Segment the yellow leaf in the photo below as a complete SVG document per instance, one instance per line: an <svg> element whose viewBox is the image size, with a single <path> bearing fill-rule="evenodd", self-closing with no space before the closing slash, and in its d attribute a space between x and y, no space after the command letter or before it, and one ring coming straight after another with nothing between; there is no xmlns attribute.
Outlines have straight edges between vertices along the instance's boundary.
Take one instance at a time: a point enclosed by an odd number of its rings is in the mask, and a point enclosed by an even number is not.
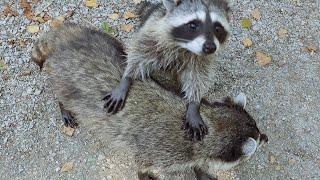
<svg viewBox="0 0 320 180"><path fill-rule="evenodd" d="M246 47L251 47L253 43L251 39L249 38L245 38L243 41L243 45Z"/></svg>
<svg viewBox="0 0 320 180"><path fill-rule="evenodd" d="M246 29L250 29L252 25L252 24L249 18L243 18L241 21L241 26Z"/></svg>
<svg viewBox="0 0 320 180"><path fill-rule="evenodd" d="M261 18L261 14L259 10L260 9L255 8L257 9L254 9L251 13L252 17L257 20L260 20Z"/></svg>
<svg viewBox="0 0 320 180"><path fill-rule="evenodd" d="M69 136L73 136L74 132L75 132L75 129L70 127L64 126L63 126L61 130L61 132Z"/></svg>
<svg viewBox="0 0 320 180"><path fill-rule="evenodd" d="M63 166L61 168L61 172L68 172L72 170L73 168L73 163L71 162L70 162L63 164Z"/></svg>
<svg viewBox="0 0 320 180"><path fill-rule="evenodd" d="M126 19L134 18L137 16L131 12L128 11L124 13L123 17Z"/></svg>
<svg viewBox="0 0 320 180"><path fill-rule="evenodd" d="M31 25L27 26L27 31L30 33L35 33L39 32L40 29L38 25Z"/></svg>
<svg viewBox="0 0 320 180"><path fill-rule="evenodd" d="M117 13L112 13L114 14L109 14L108 17L113 20L117 20L119 18L119 14Z"/></svg>
<svg viewBox="0 0 320 180"><path fill-rule="evenodd" d="M271 63L272 58L269 56L261 52L256 52L256 59L257 63L261 66L265 66Z"/></svg>
<svg viewBox="0 0 320 180"><path fill-rule="evenodd" d="M288 33L288 31L286 29L282 28L280 28L278 32L278 36L281 38L284 38Z"/></svg>
<svg viewBox="0 0 320 180"><path fill-rule="evenodd" d="M92 8L97 7L97 1L95 0L86 0L86 5L88 8Z"/></svg>
<svg viewBox="0 0 320 180"><path fill-rule="evenodd" d="M130 32L134 27L133 25L129 24L128 25L124 24L125 25L121 25L121 29L126 32Z"/></svg>

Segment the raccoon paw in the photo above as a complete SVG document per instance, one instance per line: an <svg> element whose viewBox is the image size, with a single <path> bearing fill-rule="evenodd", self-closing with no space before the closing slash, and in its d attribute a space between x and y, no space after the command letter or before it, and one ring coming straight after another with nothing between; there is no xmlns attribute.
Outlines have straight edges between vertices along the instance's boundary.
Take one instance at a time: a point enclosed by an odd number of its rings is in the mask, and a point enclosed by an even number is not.
<svg viewBox="0 0 320 180"><path fill-rule="evenodd" d="M79 125L78 124L76 121L76 120L72 114L72 112L64 109L61 109L62 120L63 120L65 126L69 127L74 128Z"/></svg>
<svg viewBox="0 0 320 180"><path fill-rule="evenodd" d="M187 115L182 127L185 131L186 129L187 136L193 141L200 141L208 134L208 130L206 125L203 121L200 115L201 114L194 113L190 113L192 114L187 113Z"/></svg>
<svg viewBox="0 0 320 180"><path fill-rule="evenodd" d="M111 92L106 94L103 99L105 102L104 107L109 115L111 113L114 114L123 109L125 102L127 94L129 91L131 84L132 81L131 78L126 77L122 79L121 80L118 86L114 88Z"/></svg>

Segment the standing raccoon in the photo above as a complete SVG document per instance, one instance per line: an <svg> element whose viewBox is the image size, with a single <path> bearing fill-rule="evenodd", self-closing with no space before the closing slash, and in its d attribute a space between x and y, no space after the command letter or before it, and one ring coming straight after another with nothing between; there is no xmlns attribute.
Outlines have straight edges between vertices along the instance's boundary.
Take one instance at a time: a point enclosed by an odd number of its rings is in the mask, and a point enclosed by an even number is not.
<svg viewBox="0 0 320 180"><path fill-rule="evenodd" d="M223 0L163 0L163 6L158 5L146 10L145 21L137 33L133 35L133 38L127 49L127 65L119 84L113 88L111 92L107 93L104 98L105 102L104 106L108 113L115 113L123 108L127 94L131 86L133 79L144 79L153 73L164 72L173 76L172 79L176 78L178 81L176 85L183 92L188 103L184 124L184 128L193 140L201 140L208 132L207 127L199 113L200 102L202 97L207 91L209 68L214 61L216 52L224 44L228 37L230 27L227 21L228 3Z"/></svg>
<svg viewBox="0 0 320 180"><path fill-rule="evenodd" d="M52 83L54 91L65 112L71 112L84 129L90 130L108 146L107 152L112 150L119 151L125 149L129 151L137 168L139 179L215 179L209 173L209 169L228 169L251 157L259 146L267 141L267 136L261 133L257 127L256 122L244 108L246 100L243 94L235 98L227 98L223 101L212 103L205 101L200 106L200 112L211 133L202 141L195 143L186 138L180 128L180 119L185 116L184 110L186 103L180 97L162 88L152 81L142 82L137 82L133 85L126 105L121 112L113 116L105 116L105 111L101 107L104 102L100 99L105 93L101 89L110 89L120 80L124 70L125 56L121 43L104 33L72 24L65 24L58 29L47 33L35 46L33 53L33 58L38 64L42 64L44 69L48 74Z"/></svg>

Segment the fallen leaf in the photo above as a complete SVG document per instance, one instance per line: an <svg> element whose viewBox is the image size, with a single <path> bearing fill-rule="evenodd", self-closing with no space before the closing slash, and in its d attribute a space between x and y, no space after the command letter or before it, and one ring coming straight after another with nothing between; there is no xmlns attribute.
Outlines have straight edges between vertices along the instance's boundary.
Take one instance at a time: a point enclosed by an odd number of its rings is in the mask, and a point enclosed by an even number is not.
<svg viewBox="0 0 320 180"><path fill-rule="evenodd" d="M45 13L43 17L42 17L45 22L46 20L46 22L52 18L46 13Z"/></svg>
<svg viewBox="0 0 320 180"><path fill-rule="evenodd" d="M274 164L276 160L275 156L271 155L270 158L270 163L273 164Z"/></svg>
<svg viewBox="0 0 320 180"><path fill-rule="evenodd" d="M6 70L8 67L2 59L0 59L0 70Z"/></svg>
<svg viewBox="0 0 320 180"><path fill-rule="evenodd" d="M278 171L282 170L281 169L281 166L279 165L277 165L275 169Z"/></svg>
<svg viewBox="0 0 320 180"><path fill-rule="evenodd" d="M127 11L123 14L124 19L136 18L135 17L137 16L131 12Z"/></svg>
<svg viewBox="0 0 320 180"><path fill-rule="evenodd" d="M243 41L243 45L246 47L251 47L253 43L251 39L249 38L245 38Z"/></svg>
<svg viewBox="0 0 320 180"><path fill-rule="evenodd" d="M260 9L255 8L257 9L254 9L251 13L252 17L257 20L260 20L261 18L261 14L259 10Z"/></svg>
<svg viewBox="0 0 320 180"><path fill-rule="evenodd" d="M38 17L34 17L33 20L38 21L40 23L45 23L46 22L42 17L36 16Z"/></svg>
<svg viewBox="0 0 320 180"><path fill-rule="evenodd" d="M121 29L126 32L130 32L134 27L133 25L129 24L128 25L124 24L125 25L121 25Z"/></svg>
<svg viewBox="0 0 320 180"><path fill-rule="evenodd" d="M29 19L32 19L33 17L34 16L32 10L31 12L31 7L30 3L26 0L20 0L20 7L25 11L23 12L25 16Z"/></svg>
<svg viewBox="0 0 320 180"><path fill-rule="evenodd" d="M30 33L35 33L39 32L40 29L38 25L31 25L27 26L27 31Z"/></svg>
<svg viewBox="0 0 320 180"><path fill-rule="evenodd" d="M97 7L97 1L95 0L86 0L86 7L91 8Z"/></svg>
<svg viewBox="0 0 320 180"><path fill-rule="evenodd" d="M61 168L61 172L68 172L72 170L73 168L73 162L69 162L64 164L63 165Z"/></svg>
<svg viewBox="0 0 320 180"><path fill-rule="evenodd" d="M292 165L296 163L297 162L293 159L290 159L288 162L289 165Z"/></svg>
<svg viewBox="0 0 320 180"><path fill-rule="evenodd" d="M115 33L117 31L115 30L111 27L105 22L102 23L102 28L104 31L105 32L109 34L111 33Z"/></svg>
<svg viewBox="0 0 320 180"><path fill-rule="evenodd" d="M75 129L70 127L64 126L63 126L61 130L61 132L71 137L72 136L74 135Z"/></svg>
<svg viewBox="0 0 320 180"><path fill-rule="evenodd" d="M288 33L288 31L286 29L282 28L281 27L278 31L278 35L280 38L284 38Z"/></svg>
<svg viewBox="0 0 320 180"><path fill-rule="evenodd" d="M241 21L241 26L246 29L250 29L252 26L252 24L249 18L243 18Z"/></svg>
<svg viewBox="0 0 320 180"><path fill-rule="evenodd" d="M108 15L109 18L113 20L117 20L119 18L119 14L118 13L115 13Z"/></svg>
<svg viewBox="0 0 320 180"><path fill-rule="evenodd" d="M4 11L3 12L5 16L10 16L8 15L13 16L15 16L13 17L20 15L15 11L13 11L9 5L6 5Z"/></svg>
<svg viewBox="0 0 320 180"><path fill-rule="evenodd" d="M22 76L30 76L31 75L31 71L29 70L23 72L19 75Z"/></svg>
<svg viewBox="0 0 320 180"><path fill-rule="evenodd" d="M257 63L261 66L265 66L269 64L270 63L271 63L272 58L269 56L261 52L256 52L256 59Z"/></svg>
<svg viewBox="0 0 320 180"><path fill-rule="evenodd" d="M8 44L10 45L14 45L16 43L14 39L8 39Z"/></svg>
<svg viewBox="0 0 320 180"><path fill-rule="evenodd" d="M27 43L26 42L25 40L20 39L19 41L19 45L23 47L25 47Z"/></svg>
<svg viewBox="0 0 320 180"><path fill-rule="evenodd" d="M316 50L317 52L317 47L313 44L309 44L311 45L308 45L306 49L307 49L307 50L311 55L315 54Z"/></svg>

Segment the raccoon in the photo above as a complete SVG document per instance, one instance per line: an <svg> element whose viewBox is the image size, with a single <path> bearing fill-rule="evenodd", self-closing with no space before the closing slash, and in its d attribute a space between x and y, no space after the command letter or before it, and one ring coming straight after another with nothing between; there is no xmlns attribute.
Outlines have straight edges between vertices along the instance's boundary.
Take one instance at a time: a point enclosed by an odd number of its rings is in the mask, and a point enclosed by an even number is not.
<svg viewBox="0 0 320 180"><path fill-rule="evenodd" d="M137 168L137 176L141 179L212 179L216 178L208 172L212 169L228 169L251 157L259 146L267 142L267 136L261 133L251 115L244 109L246 102L245 94L241 94L235 98L230 98L212 103L205 100L201 103L199 110L211 133L202 141L192 142L186 137L181 129L181 119L186 116L184 110L187 103L179 96L162 88L150 79L143 82L138 81L132 85L129 97L123 110L113 116L105 116L105 111L100 107L105 103L100 99L105 93L102 89L110 89L120 80L125 69L125 55L123 47L117 40L102 32L70 23L62 26L58 29L48 33L45 37L36 44L33 57L38 64L42 64L43 70L47 72L54 91L65 111L72 112L73 116L82 127L92 132L111 149L129 149ZM49 47L54 50L46 53L44 47ZM43 58L41 54L50 54Z"/></svg>
<svg viewBox="0 0 320 180"><path fill-rule="evenodd" d="M140 28L133 36L127 50L127 65L119 84L113 88L111 92L107 93L104 98L105 102L104 107L108 113L115 114L124 107L125 101L130 88L134 79L144 79L157 72L165 72L166 75L170 75L177 80L176 85L184 95L188 103L184 124L184 128L193 140L201 140L208 132L207 126L202 119L199 112L200 103L201 99L208 89L208 81L209 68L216 57L216 52L221 48L228 38L230 29L227 19L228 9L228 3L223 0L163 0L163 6L157 5L147 9L143 18L144 22Z"/></svg>

